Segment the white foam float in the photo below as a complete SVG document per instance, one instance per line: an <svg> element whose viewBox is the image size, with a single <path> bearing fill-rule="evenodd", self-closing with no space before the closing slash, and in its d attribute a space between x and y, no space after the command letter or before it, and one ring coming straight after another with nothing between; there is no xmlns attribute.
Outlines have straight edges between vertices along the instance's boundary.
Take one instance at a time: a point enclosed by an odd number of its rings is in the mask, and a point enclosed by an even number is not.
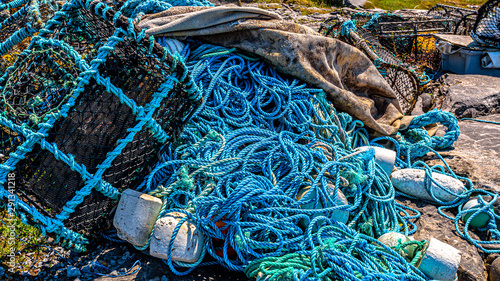
<svg viewBox="0 0 500 281"><path fill-rule="evenodd" d="M151 232L162 205L162 200L156 197L129 189L127 189L122 194L117 207L113 221L113 224L117 230L118 237L134 245L141 247L147 243Z"/></svg>
<svg viewBox="0 0 500 281"><path fill-rule="evenodd" d="M426 190L426 176L424 170L416 169L402 169L393 172L391 175L391 182L396 189L408 195L430 201L436 202ZM435 197L440 200L446 202L453 201L459 197L456 196L466 191L464 184L460 181L452 177L442 174L432 172L432 178L444 188L439 187L429 179L428 180L431 185L430 189L432 190ZM450 194L449 192L453 193L455 194Z"/></svg>
<svg viewBox="0 0 500 281"><path fill-rule="evenodd" d="M400 240L401 244L402 243L413 241L410 238L400 233L396 232L388 232L379 237L377 240L383 244L389 247L393 247L398 245ZM396 252L399 254L409 262L413 259L415 252L416 246L413 244L405 247Z"/></svg>
<svg viewBox="0 0 500 281"><path fill-rule="evenodd" d="M376 163L381 166L381 168L385 171L388 176L390 176L393 170L396 158L396 153L395 151L384 148L372 146L363 146L358 148L355 150L361 151L365 151L369 149L373 148L375 152L374 158Z"/></svg>
<svg viewBox="0 0 500 281"><path fill-rule="evenodd" d="M200 257L204 242L204 236L195 225L187 221L182 223L173 243L171 256L172 260L188 263L196 263ZM167 259L168 257L169 244L172 238L174 230L182 218L186 216L185 214L177 212L170 212L158 220L154 229L150 244L150 255L156 257L163 259Z"/></svg>
<svg viewBox="0 0 500 281"><path fill-rule="evenodd" d="M459 250L435 238L431 238L428 244L424 254L418 267L421 271L429 277L435 280L448 281L454 281L461 259L461 254Z"/></svg>
<svg viewBox="0 0 500 281"><path fill-rule="evenodd" d="M311 188L311 186L306 186L300 190L296 197L296 201L303 200L311 201L312 202L301 205L302 209L313 209L315 203L317 199L316 194ZM318 201L317 208L326 208L335 206L339 206L348 205L349 203L347 199L343 193L338 189L336 197L334 201L335 205L334 205L329 202L324 207L322 201ZM335 210L329 218L334 219L343 223L347 223L349 216L349 212L342 210ZM335 187L327 183L326 189L327 195L331 198L333 198L335 194ZM315 217L321 215L327 215L318 213L313 216Z"/></svg>

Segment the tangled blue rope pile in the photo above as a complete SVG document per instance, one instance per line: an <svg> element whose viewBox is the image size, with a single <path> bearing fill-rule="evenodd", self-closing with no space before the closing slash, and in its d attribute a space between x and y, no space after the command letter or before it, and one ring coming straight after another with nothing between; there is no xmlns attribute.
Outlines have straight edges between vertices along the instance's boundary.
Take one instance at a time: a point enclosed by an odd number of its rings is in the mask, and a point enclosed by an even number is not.
<svg viewBox="0 0 500 281"><path fill-rule="evenodd" d="M441 211L462 205L472 194L491 195L496 201L496 195L473 188L470 180L455 175L443 159L444 166L430 167L417 158L450 147L458 138L460 131L455 117L450 113L435 110L415 118L408 129L393 138L385 137L370 139L362 122L345 113L337 112L322 90L309 87L297 79L281 75L257 58L242 54L236 50L190 41L179 54L174 54L176 64L184 64L192 77L183 87L189 87L191 98L198 99L199 90L203 96L203 103L186 126L179 139L164 148L163 159L136 190L162 198L163 204L160 217L170 212L180 212L185 214L173 232L173 242L184 220L195 224L205 237L202 253L198 261L192 264L172 261L171 252L165 262L175 274L184 275L203 263L203 258L208 255L216 262L231 270L243 271L251 278L302 280L427 280L426 276L394 251L373 239L392 230L409 235L417 231L414 222L421 213L394 201L397 194L388 176L374 160L375 149L357 150L361 146L379 146L383 142L393 142L397 155L396 167L423 169L432 183L432 172L443 173L466 182L468 190L451 202L441 202L428 190L432 197L441 204L440 212L454 221L460 234L486 252L485 244L498 244L497 240L484 243L473 240L468 233L468 222L462 232L458 222L462 214L471 213L473 217L484 211L492 218L483 230L489 230L498 241L500 235L495 224L496 215L491 210L491 201L481 199L479 208L461 211L454 219ZM0 166L0 183L4 183L17 162L38 143L83 176L88 183L56 219L48 219L17 198L18 208L31 215L44 231L58 233L61 239L81 250L87 239L66 229L63 222L82 200L93 188L115 199L120 191L98 178L101 174L91 175L81 166L76 165L71 155L65 155L42 138L60 116L64 117L91 77L100 77L98 67L121 38L122 34L141 40L145 35L144 30L138 34L119 28L91 62L87 62L70 47L58 41L35 37L32 42L61 45L76 57L85 71L67 104L34 132L0 117L0 124L18 132L28 139L8 161ZM167 2L158 0L130 0L123 5L120 12L137 20L145 13L158 12L176 5L212 5L206 1ZM167 96L175 81L187 77L187 72L174 75L155 96L153 107ZM422 127L438 122L449 128L443 137L431 136ZM133 136L132 132L103 163L109 165ZM153 110L146 116L139 116L137 128L133 132L152 125L150 121ZM337 221L339 214L349 212L349 218L345 224ZM149 130L164 141L167 133L157 132L154 126ZM123 102L128 101L123 93L117 90L114 94ZM103 78L96 81L110 89L110 81ZM143 109L132 104L133 113L145 114ZM310 197L299 197L304 189L309 189ZM2 189L0 197L9 197L10 193ZM347 204L340 204L338 199L344 195ZM166 39L159 39L160 43L167 46ZM352 23L343 32L356 27ZM129 28L133 31L133 19Z"/></svg>
<svg viewBox="0 0 500 281"><path fill-rule="evenodd" d="M388 140L395 144L398 154L397 167L415 167L434 170L414 159L424 154L451 146L459 134L457 119L449 113L435 110L416 118L404 134L399 133L396 139L383 137L370 140L361 122L344 113L337 113L322 90L314 89L295 79L282 76L258 60L239 55L236 50L192 42L180 53L204 97L204 103L195 116L186 126L179 142L169 146L163 156L164 160L139 187L140 191L160 195L166 204L160 216L173 211L186 213L186 219L197 225L206 237L203 257L207 253L219 263L232 270L243 271L255 278L257 263L295 253L310 253L314 259L319 248L302 243L313 230L328 228L328 223L315 225L317 217L335 218L338 211L350 211L350 218L346 225L353 237L344 237L354 250L365 251L367 237L377 237L387 232L393 231L411 234L417 229L412 221L420 216L419 212L394 201L396 193L387 175L374 161L374 150L354 151L358 147ZM393 279L382 265L375 266L367 272L354 271L359 279L372 275L383 276L384 280L400 280L405 273L411 275L408 280L420 280L420 273L407 265L404 260L396 266L406 270ZM309 269L293 269L293 278L297 280L320 279L317 261L309 262ZM444 137L430 137L422 127L439 121L449 128ZM169 258L166 262L176 274L185 275L201 263L189 264L174 262ZM297 193L304 187L312 188L316 202L296 199ZM349 205L337 205L335 195L340 190L348 199ZM328 263L346 254L334 251L324 262ZM333 274L338 278L346 278L328 270L324 275ZM354 262L361 262L353 256L344 257ZM315 204L313 209L302 208L309 203ZM183 273L178 266L191 268ZM360 239L365 242L357 245L356 239ZM164 38L159 43L167 44Z"/></svg>

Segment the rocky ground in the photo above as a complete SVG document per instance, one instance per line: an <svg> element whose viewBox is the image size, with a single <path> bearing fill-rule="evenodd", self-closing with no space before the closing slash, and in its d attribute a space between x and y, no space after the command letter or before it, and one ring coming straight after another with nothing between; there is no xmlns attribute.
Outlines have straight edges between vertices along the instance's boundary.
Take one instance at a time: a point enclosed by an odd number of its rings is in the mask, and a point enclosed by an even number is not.
<svg viewBox="0 0 500 281"><path fill-rule="evenodd" d="M130 245L101 241L99 246L81 255L54 245L47 245L44 256L28 262L31 267L37 268L38 276L32 276L27 273L8 276L0 269L0 279L5 280L154 280L160 281L191 280L247 280L244 274L231 272L220 266L199 267L188 275L180 277L173 274L165 263L137 250ZM429 93L421 96L414 114L423 113L435 107L452 112L459 118L476 118L500 122L500 78L475 75L458 75L450 74L443 76L431 86ZM440 153L455 172L459 175L470 177L475 187L500 192L500 125L465 120L460 122L461 134L453 149ZM425 205L416 200L400 199L401 202L422 212L421 218L416 221L418 229L414 237L418 239L428 239L434 237L455 247L462 252L462 261L458 271L459 280L487 281L488 271L493 276L491 280L500 280L500 260L497 254L485 254L457 235L453 222L438 214L436 206ZM301 7L296 5L262 4L246 4L275 11L287 19L307 25L316 30L330 15L331 9ZM427 155L425 161L429 164L438 164L439 160L434 155ZM490 239L487 235L478 231L473 234L473 238ZM132 272L128 276L115 277L127 272ZM500 201L496 208L500 212Z"/></svg>

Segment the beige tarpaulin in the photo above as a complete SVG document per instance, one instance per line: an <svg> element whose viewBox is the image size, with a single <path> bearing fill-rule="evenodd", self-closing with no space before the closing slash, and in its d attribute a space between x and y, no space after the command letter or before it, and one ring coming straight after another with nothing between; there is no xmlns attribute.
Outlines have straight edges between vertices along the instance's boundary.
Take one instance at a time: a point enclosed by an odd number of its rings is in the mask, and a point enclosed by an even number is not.
<svg viewBox="0 0 500 281"><path fill-rule="evenodd" d="M147 28L147 34L151 35L181 38L194 37L205 42L230 48L234 47L259 55L281 72L294 76L325 91L337 109L348 113L363 121L366 126L383 135L391 135L403 128L411 121L411 117L403 115L399 104L394 93L368 57L359 50L338 40L322 36L308 27L285 21L277 14L257 8L244 8L233 6L224 6L220 7L175 7L157 14L147 15L138 24L138 28Z"/></svg>

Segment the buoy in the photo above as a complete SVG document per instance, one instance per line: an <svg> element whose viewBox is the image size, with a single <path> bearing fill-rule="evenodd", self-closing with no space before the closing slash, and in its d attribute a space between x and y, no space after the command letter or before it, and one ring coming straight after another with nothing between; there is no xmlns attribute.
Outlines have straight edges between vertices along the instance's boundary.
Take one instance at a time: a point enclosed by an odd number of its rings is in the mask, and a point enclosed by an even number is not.
<svg viewBox="0 0 500 281"><path fill-rule="evenodd" d="M131 189L127 189L122 194L117 207L113 221L113 224L117 230L118 237L134 245L141 247L147 243L151 232L162 205L162 200L156 197L141 193Z"/></svg>
<svg viewBox="0 0 500 281"><path fill-rule="evenodd" d="M203 235L196 226L188 221L183 222L178 231L173 243L171 256L172 260L188 263L196 263L200 257L204 243L204 239ZM176 212L170 212L158 220L154 229L150 244L150 255L156 257L163 259L168 259L168 254L169 244L172 238L173 232L180 220L186 216L184 213Z"/></svg>
<svg viewBox="0 0 500 281"><path fill-rule="evenodd" d="M315 202L317 201L315 190L311 190L311 186L306 186L300 190L296 197L296 201L303 200L307 201L312 200L311 202L301 205L302 209L314 209ZM342 210L336 210L330 213L333 214L329 217L345 224L348 220L349 216L349 212ZM327 207L339 206L348 205L349 203L344 194L338 189L336 197L334 201L335 205L328 202ZM334 197L335 188L333 185L327 184L326 189L327 194L330 198ZM321 200L317 204L316 208L318 209L325 208ZM317 213L313 217L326 214Z"/></svg>
<svg viewBox="0 0 500 281"><path fill-rule="evenodd" d="M357 150L361 151L365 151L371 148L373 148L375 152L375 162L385 171L388 176L390 176L393 170L396 158L396 153L395 151L384 148L372 146L363 146L356 149Z"/></svg>
<svg viewBox="0 0 500 281"><path fill-rule="evenodd" d="M480 213L473 217L471 221L469 223L470 226L476 228L483 228L487 226L489 222L490 218L490 216L485 212L480 212ZM470 200L465 204L464 203L463 207L460 209L464 211L474 208L479 208L483 205L479 202L481 201L477 197ZM462 221L467 222L469 219L475 212L470 212L465 214L461 217ZM494 211L493 207L491 205L489 210ZM484 202L489 202L489 200L487 200L483 197Z"/></svg>
<svg viewBox="0 0 500 281"><path fill-rule="evenodd" d="M396 189L408 195L429 201L436 202L426 190L426 181L432 184L430 188L436 198L442 201L447 202L457 199L457 196L449 193L436 185L435 183L431 182L431 179L426 180L426 175L424 170L416 169L402 169L393 172L391 175L391 182ZM432 172L432 178L445 189L454 194L460 194L467 190L461 181L446 175Z"/></svg>
<svg viewBox="0 0 500 281"><path fill-rule="evenodd" d="M402 234L395 232L388 232L379 237L377 240L383 244L389 247L393 247L398 245L399 244L412 241L410 238ZM411 244L397 251L398 253L399 254L409 262L413 259L415 252L415 248L417 247L413 244Z"/></svg>
<svg viewBox="0 0 500 281"><path fill-rule="evenodd" d="M419 266L417 268L432 279L444 281L454 281L456 273L461 260L461 254L459 250L435 238L431 238L426 249Z"/></svg>

